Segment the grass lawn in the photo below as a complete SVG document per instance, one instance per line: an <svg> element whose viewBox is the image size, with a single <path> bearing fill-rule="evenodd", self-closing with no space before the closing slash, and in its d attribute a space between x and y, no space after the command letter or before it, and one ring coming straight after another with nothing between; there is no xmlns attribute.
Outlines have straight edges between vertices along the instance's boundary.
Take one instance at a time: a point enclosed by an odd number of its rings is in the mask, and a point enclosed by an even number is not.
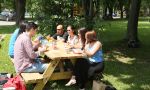
<svg viewBox="0 0 150 90"><path fill-rule="evenodd" d="M97 35L99 36L99 40L102 42L105 61L104 80L105 81L110 84L117 88L117 90L150 90L150 55L149 57L150 47L149 49L150 44L149 40L150 36L150 23L146 20L140 19L139 24L139 31L138 29L139 38L141 42L141 44L140 48L134 48L132 49L127 47L127 46L123 41L124 38L126 33L127 21L125 20L119 20L107 21L101 22L103 25L103 30L99 29L97 29ZM0 34L6 34L6 36L4 40L0 42L2 46L0 49L0 72L6 72L15 73L14 68L8 56L8 45L10 36L10 32L11 34L15 28L15 26L0 26ZM62 80L60 81L52 81L48 83L46 88L52 88L55 90L77 90L77 86L67 87L64 86L67 81L68 80ZM87 88L91 89L91 83L87 83ZM50 89L45 89L48 90L52 90Z"/></svg>

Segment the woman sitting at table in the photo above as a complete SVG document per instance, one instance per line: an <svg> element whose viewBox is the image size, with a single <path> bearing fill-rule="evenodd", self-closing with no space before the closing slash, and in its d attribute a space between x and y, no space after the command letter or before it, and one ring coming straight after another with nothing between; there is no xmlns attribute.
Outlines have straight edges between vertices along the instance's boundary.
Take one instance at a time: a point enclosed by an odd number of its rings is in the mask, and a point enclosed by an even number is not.
<svg viewBox="0 0 150 90"><path fill-rule="evenodd" d="M69 86L75 84L76 84L76 80L79 87L81 89L83 89L85 86L86 81L87 83L87 71L84 70L89 67L87 66L88 64L86 59L84 58L78 58L75 63L75 66L73 68L73 74L70 80L65 86ZM86 31L87 33L87 29L85 28L80 28L78 31L78 37L79 39L77 44L72 47L75 48L79 51L75 52L76 53L83 53L82 49L83 50L85 46L85 40L86 42L85 35Z"/></svg>
<svg viewBox="0 0 150 90"><path fill-rule="evenodd" d="M101 42L97 40L95 31L88 31L85 36L86 40L85 49L84 47L84 52L88 57L88 59L86 60L83 59L80 61L84 60L84 63L80 64L82 63L75 63L80 65L74 65L76 66L74 67L79 66L75 71L79 71L77 73L75 72L76 79L77 81L80 86L79 86L81 90L84 90L85 85L87 81L87 76L90 79L95 79L93 78L96 73L101 73L103 71L104 67L103 55L102 50L102 46ZM70 85L74 84L75 80L75 79L71 78L71 80L66 84L70 84ZM79 61L81 60L76 60ZM82 79L83 78L85 79Z"/></svg>
<svg viewBox="0 0 150 90"><path fill-rule="evenodd" d="M94 31L88 31L85 36L86 40L86 43L84 51L88 58L89 65L88 72L88 78L91 79L95 79L93 78L96 73L101 73L104 69L104 63L102 50L102 46L101 42L97 40L96 36L96 32Z"/></svg>
<svg viewBox="0 0 150 90"><path fill-rule="evenodd" d="M69 36L68 37L67 42L70 46L74 46L78 41L78 38L76 34L75 33L75 27L71 25L68 25L67 30Z"/></svg>
<svg viewBox="0 0 150 90"><path fill-rule="evenodd" d="M78 37L75 32L75 27L71 25L68 25L67 28L67 32L69 36L68 35L67 44L67 48L73 48L73 46L77 44L78 40ZM64 63L65 64L65 68L70 69L72 69L74 68L71 62L71 61L66 59ZM73 70L73 71L74 71L75 70Z"/></svg>

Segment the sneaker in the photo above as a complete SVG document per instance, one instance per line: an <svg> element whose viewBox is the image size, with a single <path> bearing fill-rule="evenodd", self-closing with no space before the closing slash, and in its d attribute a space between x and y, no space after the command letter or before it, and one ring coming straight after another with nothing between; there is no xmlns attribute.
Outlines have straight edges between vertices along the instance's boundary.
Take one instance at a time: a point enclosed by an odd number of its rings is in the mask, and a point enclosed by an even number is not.
<svg viewBox="0 0 150 90"><path fill-rule="evenodd" d="M64 85L66 86L70 86L74 84L76 84L76 80L75 79L71 79L67 84Z"/></svg>

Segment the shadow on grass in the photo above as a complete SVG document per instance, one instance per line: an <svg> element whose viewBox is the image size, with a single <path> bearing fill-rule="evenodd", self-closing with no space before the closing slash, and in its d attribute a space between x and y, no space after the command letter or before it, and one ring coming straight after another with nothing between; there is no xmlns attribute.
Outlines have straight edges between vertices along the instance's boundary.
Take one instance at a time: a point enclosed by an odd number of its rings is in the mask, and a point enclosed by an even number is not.
<svg viewBox="0 0 150 90"><path fill-rule="evenodd" d="M126 90L150 90L150 74L149 70L150 66L150 57L148 52L150 52L150 51L149 47L145 44L143 44L142 43L141 48L128 48L124 43L123 45L122 41L117 41L119 42L115 43L112 42L111 46L108 44L106 44L105 53L106 55L105 70L104 72L106 76L109 75L109 76L116 77L117 79L116 83L122 83L129 86L124 90ZM120 86L118 86L116 85L118 84L114 85L118 87L115 87L119 90L121 90ZM117 48L112 46L118 46ZM110 49L107 48L110 47ZM114 80L113 82L115 82ZM123 90L125 89L121 89Z"/></svg>
<svg viewBox="0 0 150 90"><path fill-rule="evenodd" d="M64 85L70 80L56 80L58 81L54 80L56 81L48 81L43 90L77 90L80 88L76 85L74 85L67 87ZM30 85L32 84L28 85L27 86L27 90L33 90L34 86L34 84ZM92 84L91 83L87 83L87 85L86 90L91 90L91 86Z"/></svg>
<svg viewBox="0 0 150 90"><path fill-rule="evenodd" d="M145 65L138 63L134 64L130 65L131 64L126 64L116 61L112 61L110 62L106 62L105 74L108 75L112 75L113 77L117 77L118 80L117 81L121 82L130 86L127 90L144 90L144 88L148 90L148 88L150 89L149 87L141 87L144 86L149 86L150 84L150 79L149 79L150 77L148 72L150 67L149 64L143 64ZM110 69L110 67L113 67L113 68ZM108 65L109 67L107 67ZM143 68L144 67L146 68Z"/></svg>

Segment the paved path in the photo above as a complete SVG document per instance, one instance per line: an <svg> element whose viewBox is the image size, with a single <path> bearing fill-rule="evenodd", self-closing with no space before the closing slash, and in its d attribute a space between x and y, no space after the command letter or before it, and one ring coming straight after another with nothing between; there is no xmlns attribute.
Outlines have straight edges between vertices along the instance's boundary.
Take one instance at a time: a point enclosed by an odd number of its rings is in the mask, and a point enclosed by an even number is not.
<svg viewBox="0 0 150 90"><path fill-rule="evenodd" d="M15 22L13 21L0 21L0 26L9 25L15 25Z"/></svg>

